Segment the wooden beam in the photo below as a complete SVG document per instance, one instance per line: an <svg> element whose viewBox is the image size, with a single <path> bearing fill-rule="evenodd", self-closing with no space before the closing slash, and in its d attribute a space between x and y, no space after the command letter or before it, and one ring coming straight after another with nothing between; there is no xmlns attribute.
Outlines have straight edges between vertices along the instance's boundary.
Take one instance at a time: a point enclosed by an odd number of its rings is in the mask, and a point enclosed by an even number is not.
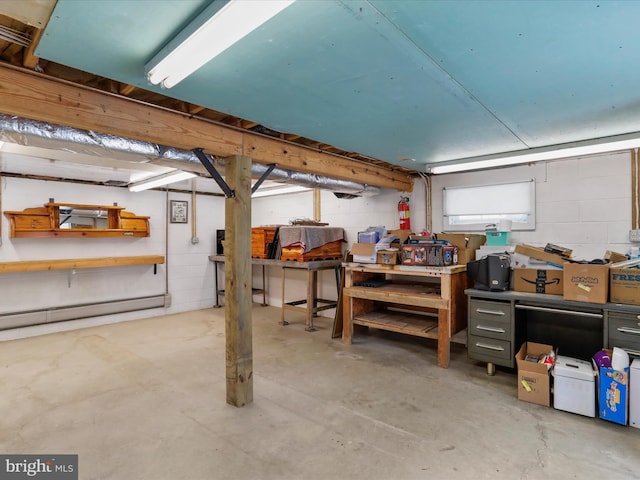
<svg viewBox="0 0 640 480"><path fill-rule="evenodd" d="M137 88L136 86L123 83L120 83L119 88L119 94L126 96L130 95Z"/></svg>
<svg viewBox="0 0 640 480"><path fill-rule="evenodd" d="M359 162L337 155L285 142L279 139L237 129L129 99L3 65L0 69L0 112L55 124L63 125L165 145L169 138L173 147L183 149L203 148L205 152L222 157L241 155L250 157L254 162L266 164L276 163L280 168L329 176L333 178L352 180L375 186L407 191L412 191L412 181L408 175L377 166Z"/></svg>
<svg viewBox="0 0 640 480"><path fill-rule="evenodd" d="M236 156L227 160L225 180L235 195L225 200L225 238L224 243L225 265L225 326L226 348L226 399L229 404L239 407L253 402L252 312L251 231L251 159L243 156Z"/></svg>
<svg viewBox="0 0 640 480"><path fill-rule="evenodd" d="M35 56L34 51L42 37L43 30L39 28L35 28L34 27L30 44L24 51L23 56L23 65L25 68L34 69L39 61L39 57Z"/></svg>
<svg viewBox="0 0 640 480"><path fill-rule="evenodd" d="M195 115L205 110L205 107L200 106L192 104L189 104L188 107L188 113L192 115Z"/></svg>

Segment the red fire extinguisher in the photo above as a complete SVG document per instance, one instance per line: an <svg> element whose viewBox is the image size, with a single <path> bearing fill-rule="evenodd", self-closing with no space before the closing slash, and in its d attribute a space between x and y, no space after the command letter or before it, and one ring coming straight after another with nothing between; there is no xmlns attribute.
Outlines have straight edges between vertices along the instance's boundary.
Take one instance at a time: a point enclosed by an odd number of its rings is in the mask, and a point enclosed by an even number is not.
<svg viewBox="0 0 640 480"><path fill-rule="evenodd" d="M411 230L410 219L410 212L409 197L402 197L398 204L399 220L400 230Z"/></svg>

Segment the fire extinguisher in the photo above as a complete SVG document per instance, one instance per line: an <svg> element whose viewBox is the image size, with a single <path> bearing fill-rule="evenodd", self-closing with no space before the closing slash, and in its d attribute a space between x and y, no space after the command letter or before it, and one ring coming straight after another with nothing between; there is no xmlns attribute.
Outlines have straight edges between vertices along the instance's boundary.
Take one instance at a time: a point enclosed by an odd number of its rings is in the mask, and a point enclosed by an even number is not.
<svg viewBox="0 0 640 480"><path fill-rule="evenodd" d="M400 230L411 230L410 219L410 212L409 197L402 197L398 204L399 220Z"/></svg>

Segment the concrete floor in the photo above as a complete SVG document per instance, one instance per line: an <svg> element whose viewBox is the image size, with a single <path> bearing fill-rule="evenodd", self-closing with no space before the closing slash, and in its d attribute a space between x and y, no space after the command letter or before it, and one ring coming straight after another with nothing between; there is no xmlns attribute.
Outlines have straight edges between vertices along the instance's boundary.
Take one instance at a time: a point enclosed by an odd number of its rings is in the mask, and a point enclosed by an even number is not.
<svg viewBox="0 0 640 480"><path fill-rule="evenodd" d="M499 369L495 377L487 377L485 366L468 361L463 347L455 345L449 369L435 368L436 351L434 342L374 332L357 337L352 347L330 338L331 318L317 318L318 332L305 333L302 315L287 311L288 327L279 326L280 310L274 307L254 307L254 403L239 409L225 403L224 309L212 309L1 342L0 353L0 453L43 454L78 453L80 479L208 479L556 479L636 479L640 477L640 430L518 401L515 373Z"/></svg>

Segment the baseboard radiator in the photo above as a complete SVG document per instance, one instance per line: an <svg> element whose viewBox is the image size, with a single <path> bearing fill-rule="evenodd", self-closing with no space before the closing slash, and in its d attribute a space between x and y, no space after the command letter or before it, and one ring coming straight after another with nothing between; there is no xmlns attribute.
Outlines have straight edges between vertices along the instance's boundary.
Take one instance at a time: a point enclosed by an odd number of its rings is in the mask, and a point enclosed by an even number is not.
<svg viewBox="0 0 640 480"><path fill-rule="evenodd" d="M12 313L0 314L0 330L50 323L129 312L155 308L160 308L171 305L169 295L159 295L89 304L74 305L37 310Z"/></svg>

